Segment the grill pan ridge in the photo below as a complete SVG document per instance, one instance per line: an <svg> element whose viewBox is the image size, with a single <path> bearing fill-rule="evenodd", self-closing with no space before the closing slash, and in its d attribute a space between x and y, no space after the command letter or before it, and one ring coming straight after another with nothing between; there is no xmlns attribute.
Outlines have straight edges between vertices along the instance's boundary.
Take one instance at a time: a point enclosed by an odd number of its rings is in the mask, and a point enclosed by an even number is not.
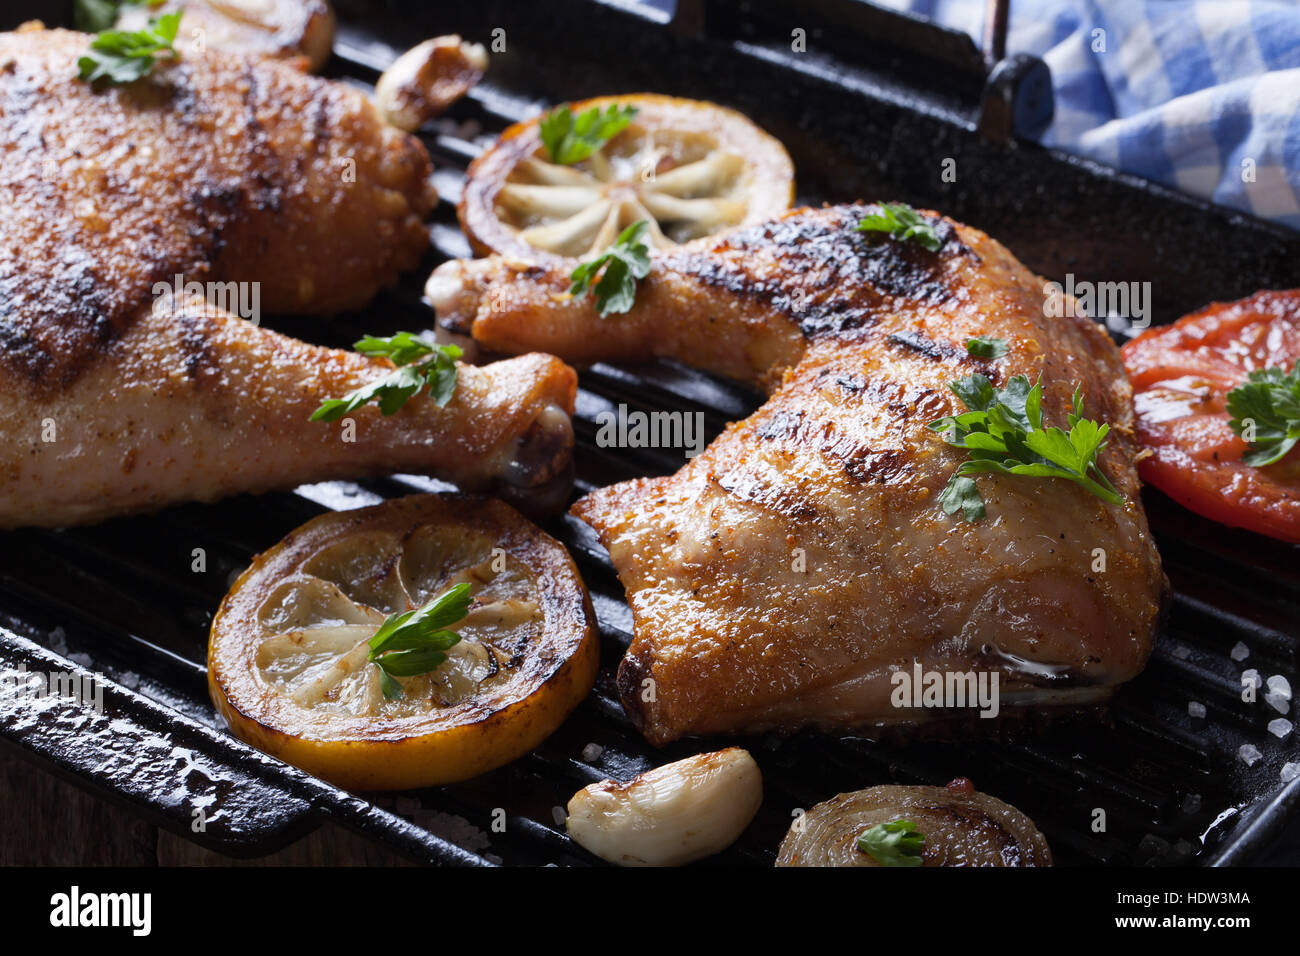
<svg viewBox="0 0 1300 956"><path fill-rule="evenodd" d="M561 516L545 526L572 551L592 594L602 638L602 668L595 691L551 739L508 767L463 784L389 796L350 795L250 748L221 731L208 701L204 666L207 626L230 581L260 552L316 513L447 486L417 475L330 483L62 531L7 532L0 554L0 669L105 674L105 713L89 716L71 701L44 701L39 708L0 699L0 739L48 768L209 848L238 856L270 853L331 818L414 860L452 864L589 864L599 862L569 840L556 813L579 787L606 777L626 779L659 763L731 741L692 740L656 751L639 738L618 703L612 675L631 636L631 616L607 555L580 521ZM992 144L960 117L909 104L831 56L836 73L809 69L775 41L790 25L752 27L709 8L708 31L685 31L608 3L562 0L539 7L494 2L411 6L343 0L331 75L367 88L397 53L425 37L453 31L482 42L502 27L507 41L480 87L424 131L441 197L428 260L363 312L330 323L271 319L267 324L312 341L346 347L361 334L428 329L433 315L421 301L421 280L439 260L469 254L454 213L466 164L503 128L554 101L640 89L712 99L743 110L789 146L805 202L897 198L942 211L990 232L1048 278L1149 280L1158 324L1210 301L1236 298L1262 288L1300 286L1300 236L1029 144ZM1269 735L1270 707L1241 701L1240 672L1248 666L1300 686L1300 575L1296 548L1207 523L1147 489L1148 514L1176 595L1147 671L1120 691L1105 721L1065 720L1000 739L896 743L809 733L744 741L762 767L766 795L758 817L738 843L710 862L725 865L770 865L793 812L842 792L882 783L942 783L959 775L1025 811L1046 835L1058 864L1241 864L1255 859L1300 807L1300 780L1281 781L1283 763L1300 761L1300 738ZM577 494L630 477L673 473L684 461L679 451L598 447L596 415L609 408L703 412L709 439L760 404L759 395L669 362L637 367L596 366L582 372L576 415ZM946 155L958 160L958 183L942 184L936 171ZM195 548L203 548L207 571L190 570ZM1251 766L1239 757L1246 745L1262 753ZM1097 810L1105 811L1105 832L1093 832ZM1205 718L1190 716L1188 702L1204 704ZM1244 662L1230 656L1239 643L1250 650ZM207 823L195 832L195 808Z"/></svg>

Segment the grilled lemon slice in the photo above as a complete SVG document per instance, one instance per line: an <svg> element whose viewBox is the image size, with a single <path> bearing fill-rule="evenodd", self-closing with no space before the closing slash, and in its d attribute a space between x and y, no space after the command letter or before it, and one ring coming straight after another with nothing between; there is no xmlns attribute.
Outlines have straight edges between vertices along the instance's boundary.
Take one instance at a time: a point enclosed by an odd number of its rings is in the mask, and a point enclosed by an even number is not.
<svg viewBox="0 0 1300 956"><path fill-rule="evenodd" d="M666 248L736 226L764 221L787 210L793 198L793 165L782 144L739 113L712 103L648 94L594 98L569 105L575 116L593 108L634 107L637 112L628 126L585 159L568 166L552 162L540 135L541 116L509 128L493 146L471 164L458 210L463 229L478 254L500 253L532 261L553 256L583 258L609 247L624 228L642 219L649 222L648 238L656 248Z"/></svg>
<svg viewBox="0 0 1300 956"><path fill-rule="evenodd" d="M415 495L359 510L325 514L300 527L255 560L224 598L212 625L208 653L210 693L216 708L237 736L264 751L346 788L365 790L406 789L467 779L516 759L551 734L592 688L598 666L598 645L589 596L567 551L557 542L500 501L459 495ZM390 615L420 607L462 582L469 584L472 601L466 617L450 627L462 637L432 672L396 678L401 695L386 698L380 668L370 658L370 639Z"/></svg>

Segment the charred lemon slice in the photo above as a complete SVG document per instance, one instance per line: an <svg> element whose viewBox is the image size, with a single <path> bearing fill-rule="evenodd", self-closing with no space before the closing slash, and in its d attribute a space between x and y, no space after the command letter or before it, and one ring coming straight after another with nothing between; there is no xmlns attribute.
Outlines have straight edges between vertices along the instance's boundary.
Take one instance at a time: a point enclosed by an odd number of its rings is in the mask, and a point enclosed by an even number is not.
<svg viewBox="0 0 1300 956"><path fill-rule="evenodd" d="M542 140L542 116L513 126L470 166L458 211L463 228L478 254L500 253L528 260L553 256L582 258L608 247L625 227L643 219L649 223L648 237L656 248L665 248L736 226L768 220L787 210L793 198L793 166L782 144L739 113L711 103L649 94L588 99L568 106L575 116L612 107L636 110L629 124L587 157L571 164L556 163Z"/></svg>
<svg viewBox="0 0 1300 956"><path fill-rule="evenodd" d="M598 666L598 644L589 597L570 556L561 545L500 501L457 495L417 495L354 511L325 514L307 523L253 561L224 599L212 624L208 653L209 690L216 708L237 736L262 750L339 785L359 790L402 789L442 784L473 777L517 758L551 734L592 688ZM450 597L467 593L467 603L435 630L437 651L398 640L391 648L425 660L425 666L394 666L394 657L376 656L375 639L391 633L407 612L441 613Z"/></svg>

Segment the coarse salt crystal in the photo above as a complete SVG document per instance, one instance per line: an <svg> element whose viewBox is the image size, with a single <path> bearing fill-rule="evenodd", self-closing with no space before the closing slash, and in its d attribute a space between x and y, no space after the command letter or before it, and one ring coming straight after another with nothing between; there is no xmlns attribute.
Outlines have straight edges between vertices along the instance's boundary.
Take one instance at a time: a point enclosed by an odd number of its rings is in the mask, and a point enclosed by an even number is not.
<svg viewBox="0 0 1300 956"><path fill-rule="evenodd" d="M558 806L554 806L552 811L553 818L557 826L564 826L567 820L567 811L562 807Z"/></svg>
<svg viewBox="0 0 1300 956"><path fill-rule="evenodd" d="M1265 701L1278 712L1285 715L1289 712L1290 703L1289 700L1273 693L1265 694Z"/></svg>
<svg viewBox="0 0 1300 956"><path fill-rule="evenodd" d="M604 748L594 743L588 743L581 752L581 756L584 761L590 763L600 758Z"/></svg>
<svg viewBox="0 0 1300 956"><path fill-rule="evenodd" d="M1196 701L1190 701L1188 704L1188 711L1189 715L1195 718L1204 718L1207 712L1204 704Z"/></svg>
<svg viewBox="0 0 1300 956"><path fill-rule="evenodd" d="M1241 678L1242 686L1252 685L1257 689L1263 686L1263 681L1257 670L1252 668L1242 672Z"/></svg>
<svg viewBox="0 0 1300 956"><path fill-rule="evenodd" d="M1267 684L1270 692L1274 695L1290 700L1292 699L1292 691L1289 682L1285 676L1281 675L1274 675L1268 679Z"/></svg>
<svg viewBox="0 0 1300 956"><path fill-rule="evenodd" d="M1268 725L1269 732L1279 738L1283 738L1290 734L1293 728L1292 722L1284 718L1278 718L1271 721Z"/></svg>
<svg viewBox="0 0 1300 956"><path fill-rule="evenodd" d="M1239 662L1245 660L1250 654L1250 650L1244 643L1239 641L1230 651L1230 655L1233 660Z"/></svg>
<svg viewBox="0 0 1300 956"><path fill-rule="evenodd" d="M1283 782L1289 782L1300 777L1300 763L1292 762L1288 762L1283 765L1280 772L1280 777Z"/></svg>
<svg viewBox="0 0 1300 956"><path fill-rule="evenodd" d="M1181 660L1187 660L1190 656L1190 651L1187 647L1179 645L1175 647L1172 651L1173 656Z"/></svg>
<svg viewBox="0 0 1300 956"><path fill-rule="evenodd" d="M1252 765L1262 757L1261 751L1252 744L1243 744L1238 751L1238 758L1248 766Z"/></svg>

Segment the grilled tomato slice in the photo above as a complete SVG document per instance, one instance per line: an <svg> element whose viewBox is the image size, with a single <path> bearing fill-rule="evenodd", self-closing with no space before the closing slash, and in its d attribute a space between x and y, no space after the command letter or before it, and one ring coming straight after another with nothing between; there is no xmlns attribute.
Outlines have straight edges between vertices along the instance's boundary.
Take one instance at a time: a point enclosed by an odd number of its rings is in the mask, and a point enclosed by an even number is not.
<svg viewBox="0 0 1300 956"><path fill-rule="evenodd" d="M655 248L665 248L729 228L768 220L786 211L793 199L793 166L784 146L741 114L712 103L648 94L594 98L567 105L575 118L593 109L634 108L636 112L628 125L585 158L567 165L553 161L541 134L544 115L510 127L495 144L471 164L458 210L462 226L477 254L505 254L530 261L554 256L583 258L609 247L624 228L640 220L649 221L648 238Z"/></svg>
<svg viewBox="0 0 1300 956"><path fill-rule="evenodd" d="M566 549L502 502L462 495L415 495L360 510L322 514L255 559L224 599L212 624L208 653L209 687L213 703L236 735L260 749L341 786L361 790L402 789L443 784L473 777L517 758L551 734L592 688L598 666L598 643L589 596ZM459 585L469 584L470 604L464 617L445 626L461 637L434 669L408 676L392 675L372 659L371 639L390 616L426 606Z"/></svg>
<svg viewBox="0 0 1300 956"><path fill-rule="evenodd" d="M1274 464L1254 468L1240 460L1250 448L1229 426L1226 395L1246 380L1250 372L1277 366L1290 371L1300 356L1300 290L1262 292L1230 304L1215 303L1170 325L1149 330L1122 348L1123 356L1134 390L1138 438L1153 453L1138 464L1141 478L1191 510L1219 522L1300 544L1300 449L1295 449Z"/></svg>

